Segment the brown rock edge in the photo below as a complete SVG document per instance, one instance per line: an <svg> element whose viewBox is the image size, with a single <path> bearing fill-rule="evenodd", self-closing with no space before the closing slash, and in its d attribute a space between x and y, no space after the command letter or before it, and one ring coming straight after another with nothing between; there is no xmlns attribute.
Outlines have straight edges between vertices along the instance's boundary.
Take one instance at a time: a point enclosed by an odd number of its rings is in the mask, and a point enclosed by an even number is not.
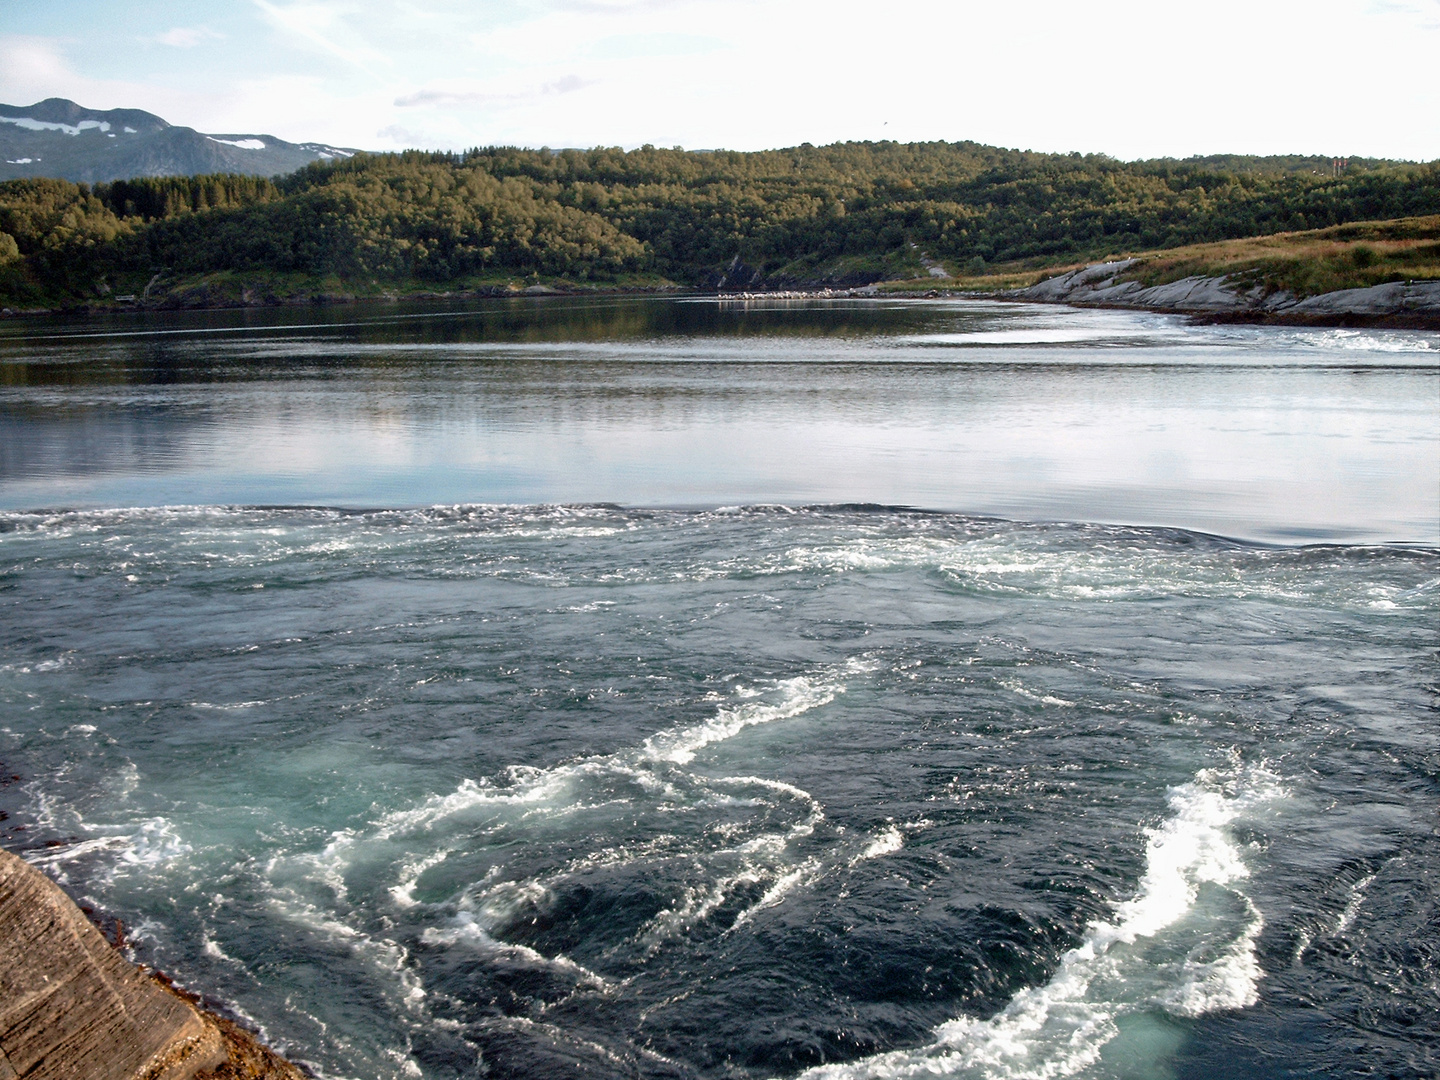
<svg viewBox="0 0 1440 1080"><path fill-rule="evenodd" d="M149 974L123 957L55 883L17 856L0 849L0 1080L302 1080L303 1074L230 1021L200 1009L198 999L174 988L163 976Z"/></svg>
<svg viewBox="0 0 1440 1080"><path fill-rule="evenodd" d="M192 1080L309 1080L304 1072L259 1041L254 1034L232 1021L205 1009L197 997L175 986L160 973L154 973L153 977L170 993L174 994L191 1004L205 1022L214 1025L218 1030L228 1058L215 1067L197 1072Z"/></svg>

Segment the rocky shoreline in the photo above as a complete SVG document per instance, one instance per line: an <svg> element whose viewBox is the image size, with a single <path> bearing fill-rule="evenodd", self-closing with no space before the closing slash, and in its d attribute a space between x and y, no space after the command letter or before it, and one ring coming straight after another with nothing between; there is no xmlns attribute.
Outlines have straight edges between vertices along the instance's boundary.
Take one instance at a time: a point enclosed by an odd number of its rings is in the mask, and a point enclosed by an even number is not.
<svg viewBox="0 0 1440 1080"><path fill-rule="evenodd" d="M120 941L110 942L59 886L15 854L0 849L0 1080L303 1080L304 1074L233 1022L202 1007L200 999L177 988L162 975L132 964L120 951Z"/></svg>
<svg viewBox="0 0 1440 1080"><path fill-rule="evenodd" d="M1132 259L1094 264L1041 282L1033 286L996 295L1014 300L1173 313L1225 321L1344 326L1379 326L1399 328L1440 329L1440 281L1391 282L1367 288L1349 289L1301 298L1283 290L1267 290L1259 286L1246 287L1227 278L1192 276L1170 283L1148 287L1122 276L1139 261Z"/></svg>
<svg viewBox="0 0 1440 1080"><path fill-rule="evenodd" d="M1283 290L1244 285L1224 277L1187 277L1174 282L1148 287L1124 275L1140 261L1129 259L1094 264L1047 279L1025 289L959 292L935 288L910 290L882 289L879 285L798 287L709 292L722 302L898 297L932 299L953 296L1159 312L1221 322L1440 330L1440 281L1391 282L1367 288L1348 289L1302 298ZM450 291L368 295L320 293L279 297L246 293L241 300L224 300L201 291L128 305L90 304L70 309L0 309L1 318L125 311L192 310L409 301L616 295L677 295L688 291L673 285L604 288L538 284L522 288L491 286Z"/></svg>

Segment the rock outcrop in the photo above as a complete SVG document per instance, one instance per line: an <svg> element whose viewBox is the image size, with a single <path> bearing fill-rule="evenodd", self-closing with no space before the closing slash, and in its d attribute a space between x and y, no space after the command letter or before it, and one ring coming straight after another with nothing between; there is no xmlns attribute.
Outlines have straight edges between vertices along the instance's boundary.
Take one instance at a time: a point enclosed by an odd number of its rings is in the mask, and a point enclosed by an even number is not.
<svg viewBox="0 0 1440 1080"><path fill-rule="evenodd" d="M203 1072L226 1069L234 1058L229 1038L217 1023L126 960L89 921L64 892L40 872L10 852L0 851L0 1080L190 1080Z"/></svg>
<svg viewBox="0 0 1440 1080"><path fill-rule="evenodd" d="M1225 278L1191 276L1168 284L1146 287L1133 280L1119 280L1138 261L1133 259L1096 264L1045 280L1030 288L1005 294L1014 299L1204 315L1249 318L1264 321L1315 323L1350 321L1377 322L1440 328L1440 281L1394 282L1361 289L1350 289L1299 299L1287 291L1268 291L1258 286L1245 289Z"/></svg>
<svg viewBox="0 0 1440 1080"><path fill-rule="evenodd" d="M1295 315L1321 317L1336 315L1383 316L1412 314L1440 320L1440 282L1391 282L1367 288L1342 290L1323 294L1298 301L1282 310Z"/></svg>

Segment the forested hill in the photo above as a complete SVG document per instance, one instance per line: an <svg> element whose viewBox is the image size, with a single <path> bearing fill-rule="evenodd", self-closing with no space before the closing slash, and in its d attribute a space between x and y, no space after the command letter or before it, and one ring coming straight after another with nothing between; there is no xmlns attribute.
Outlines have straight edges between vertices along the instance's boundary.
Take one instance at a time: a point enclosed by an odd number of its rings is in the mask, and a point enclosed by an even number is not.
<svg viewBox="0 0 1440 1080"><path fill-rule="evenodd" d="M964 143L897 144L883 141L749 153L654 149L563 151L492 148L456 154L365 155L310 167L278 180L233 176L148 179L87 186L39 179L0 183L0 291L9 304L73 303L195 280L325 282L336 290L365 293L392 286L456 288L508 281L657 282L697 286L869 281L924 272L921 264L974 273L998 262L1039 264L1373 219L1440 213L1440 166L1353 159L1338 169L1331 159L1233 157L1124 163L1102 156L1039 154Z"/></svg>

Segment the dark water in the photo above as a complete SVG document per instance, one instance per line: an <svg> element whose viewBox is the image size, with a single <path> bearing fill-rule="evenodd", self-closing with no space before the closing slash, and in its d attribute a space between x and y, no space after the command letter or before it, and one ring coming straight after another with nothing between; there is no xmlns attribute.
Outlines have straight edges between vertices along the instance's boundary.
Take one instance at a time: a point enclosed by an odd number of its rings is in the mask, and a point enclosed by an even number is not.
<svg viewBox="0 0 1440 1080"><path fill-rule="evenodd" d="M672 302L617 302L359 321L360 308L326 312L330 326L200 334L177 318L132 338L21 338L7 326L0 529L0 762L3 841L125 926L134 953L246 1020L318 1075L337 1077L932 1077L1424 1077L1440 1069L1440 732L1436 725L1440 584L1436 336L1198 328L1147 317L934 304L729 310ZM1300 534L1327 540L1311 547L1255 542ZM1248 541L1178 527L1219 522ZM1037 521L980 516L1010 505Z"/></svg>

